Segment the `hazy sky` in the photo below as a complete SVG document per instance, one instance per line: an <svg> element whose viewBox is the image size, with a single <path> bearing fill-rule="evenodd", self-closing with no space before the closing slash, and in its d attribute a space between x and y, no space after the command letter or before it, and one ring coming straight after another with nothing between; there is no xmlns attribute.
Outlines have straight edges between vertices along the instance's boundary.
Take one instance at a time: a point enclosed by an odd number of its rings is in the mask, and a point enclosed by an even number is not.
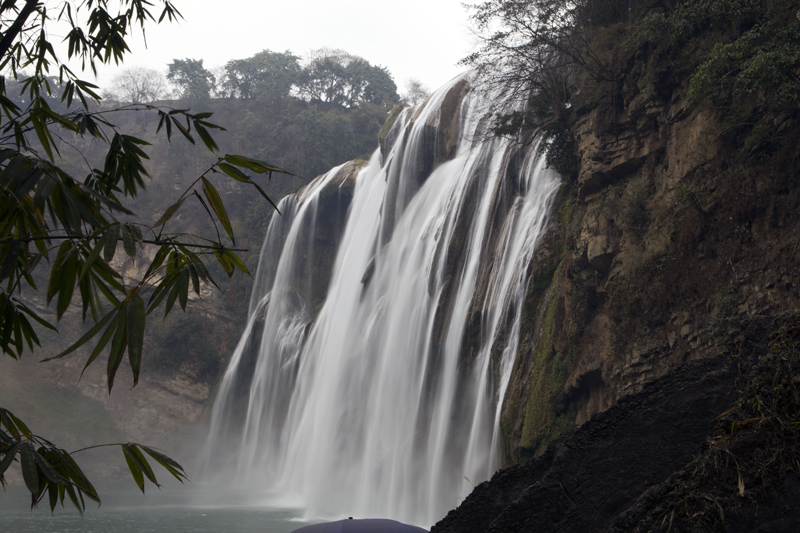
<svg viewBox="0 0 800 533"><path fill-rule="evenodd" d="M145 66L166 72L167 64L174 58L203 59L205 67L213 69L232 59L246 58L264 49L280 52L288 50L300 56L320 47L340 48L363 57L372 64L387 67L392 74L401 92L408 77L419 79L431 89L436 89L463 70L455 64L472 50L474 42L468 23L468 11L462 7L462 0L404 0L397 2L382 0L291 0L275 1L253 0L172 0L186 19L179 23L148 26L147 49L140 37L135 40L125 66ZM99 85L106 85L115 71L109 68L100 72Z"/></svg>

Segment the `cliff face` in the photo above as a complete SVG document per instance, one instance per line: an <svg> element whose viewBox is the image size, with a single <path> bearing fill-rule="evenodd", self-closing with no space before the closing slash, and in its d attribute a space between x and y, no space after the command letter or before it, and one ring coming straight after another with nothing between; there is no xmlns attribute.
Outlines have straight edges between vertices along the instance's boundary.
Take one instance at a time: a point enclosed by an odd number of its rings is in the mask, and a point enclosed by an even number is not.
<svg viewBox="0 0 800 533"><path fill-rule="evenodd" d="M796 309L800 303L797 255L800 231L800 192L790 154L780 154L756 165L721 138L721 127L710 112L689 106L683 89L647 84L648 73L639 71L641 62L632 60L620 105L580 109L574 135L579 145L580 170L577 182L564 184L547 238L536 254L526 307L524 334L502 415L505 463L518 462L544 451L546 444L556 435L614 404L622 396L639 391L648 382L693 359L707 358L726 351L726 343L750 317Z"/></svg>

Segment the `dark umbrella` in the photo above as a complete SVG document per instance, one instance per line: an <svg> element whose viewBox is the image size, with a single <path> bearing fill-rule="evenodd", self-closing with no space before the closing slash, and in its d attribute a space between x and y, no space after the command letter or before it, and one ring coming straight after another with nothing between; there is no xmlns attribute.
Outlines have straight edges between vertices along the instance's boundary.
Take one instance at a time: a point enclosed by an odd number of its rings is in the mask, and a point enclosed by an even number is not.
<svg viewBox="0 0 800 533"><path fill-rule="evenodd" d="M401 523L393 520L385 519L355 519L349 518L349 519L311 525L294 530L292 533L428 533L428 530L418 527Z"/></svg>

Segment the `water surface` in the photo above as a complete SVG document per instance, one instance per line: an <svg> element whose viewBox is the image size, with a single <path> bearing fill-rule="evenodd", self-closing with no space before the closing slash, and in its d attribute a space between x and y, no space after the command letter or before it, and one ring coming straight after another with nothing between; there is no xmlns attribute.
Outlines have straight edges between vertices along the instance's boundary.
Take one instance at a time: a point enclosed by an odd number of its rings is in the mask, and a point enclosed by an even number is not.
<svg viewBox="0 0 800 533"><path fill-rule="evenodd" d="M224 495L224 502L210 491L204 489L165 491L152 490L146 496L124 489L99 490L103 501L100 507L88 502L86 511L82 517L73 507L57 507L52 515L46 502L31 512L29 505L29 495L22 487L9 487L0 496L0 520L3 531L49 533L84 532L88 533L129 532L168 532L172 533L193 532L221 532L242 533L251 532L274 533L288 533L309 523L300 519L301 511L296 509L283 509L256 505L243 499L238 502L229 494Z"/></svg>

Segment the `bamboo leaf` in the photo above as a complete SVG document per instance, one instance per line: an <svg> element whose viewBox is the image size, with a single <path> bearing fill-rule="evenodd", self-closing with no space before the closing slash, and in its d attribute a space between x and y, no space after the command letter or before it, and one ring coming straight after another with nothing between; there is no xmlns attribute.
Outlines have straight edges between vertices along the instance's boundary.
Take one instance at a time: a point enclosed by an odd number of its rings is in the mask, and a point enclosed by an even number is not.
<svg viewBox="0 0 800 533"><path fill-rule="evenodd" d="M133 452L136 456L142 466L144 474L150 481L158 487L160 486L152 469L146 458L138 448L136 444L130 442L130 447Z"/></svg>
<svg viewBox="0 0 800 533"><path fill-rule="evenodd" d="M256 182L252 182L252 184L259 192L273 207L279 215L281 214L280 210L276 204Z"/></svg>
<svg viewBox="0 0 800 533"><path fill-rule="evenodd" d="M203 191L211 206L231 240L235 245L235 241L231 224L222 201L216 188L204 177L202 179L203 187Z"/></svg>
<svg viewBox="0 0 800 533"><path fill-rule="evenodd" d="M294 177L295 175L279 167L275 166L263 161L250 158L243 156L226 154L223 159L228 162L239 167L245 168L261 174L274 172L286 174Z"/></svg>
<svg viewBox="0 0 800 533"><path fill-rule="evenodd" d="M169 457L153 449L146 446L140 445L141 449L150 456L163 467L169 471L177 480L183 483L183 480L188 479L182 466Z"/></svg>
<svg viewBox="0 0 800 533"><path fill-rule="evenodd" d="M121 231L123 243L123 247L126 254L133 259L135 259L136 253L136 242L134 237L128 224L123 224L121 227Z"/></svg>
<svg viewBox="0 0 800 533"><path fill-rule="evenodd" d="M180 208L187 198L185 197L168 207L162 215L154 225L155 226L161 226L171 219L174 215Z"/></svg>
<svg viewBox="0 0 800 533"><path fill-rule="evenodd" d="M169 314L180 292L179 287L179 274L175 279L172 285L165 307L165 317Z"/></svg>
<svg viewBox="0 0 800 533"><path fill-rule="evenodd" d="M236 254L230 250L226 250L223 254L225 255L227 259L231 262L231 264L245 273L250 275L250 273L246 266Z"/></svg>
<svg viewBox="0 0 800 533"><path fill-rule="evenodd" d="M132 370L134 382L134 386L138 385L139 373L141 364L146 320L145 307L145 302L138 292L132 296L127 308L128 355L129 362Z"/></svg>
<svg viewBox="0 0 800 533"><path fill-rule="evenodd" d="M192 264L188 266L191 277L193 290L199 297L200 293L200 282L196 267Z"/></svg>
<svg viewBox="0 0 800 533"><path fill-rule="evenodd" d="M36 452L33 457L40 470L44 473L45 477L50 481L54 483L63 483L64 481L62 477L58 474L54 468L42 454L45 450L44 448L40 448L37 454Z"/></svg>
<svg viewBox="0 0 800 533"><path fill-rule="evenodd" d="M3 258L2 265L0 268L0 282L10 277L16 267L21 250L21 243L18 241L14 241L6 247L6 252Z"/></svg>
<svg viewBox="0 0 800 533"><path fill-rule="evenodd" d="M188 294L190 278L190 274L188 269L184 269L181 273L178 280L179 296L179 302L182 309L184 312L186 310L186 306L188 302Z"/></svg>
<svg viewBox="0 0 800 533"><path fill-rule="evenodd" d="M13 301L15 306L21 311L33 319L37 322L42 326L52 331L58 331L55 326L50 323L29 309L27 308L29 307L15 298L10 299Z"/></svg>
<svg viewBox="0 0 800 533"><path fill-rule="evenodd" d="M85 260L81 269L78 279L79 281L83 280L86 274L97 259L104 248L102 239L98 239Z"/></svg>
<svg viewBox="0 0 800 533"><path fill-rule="evenodd" d="M34 456L36 453L32 445L28 442L23 442L21 447L20 462L24 483L32 495L38 495L40 490L39 477Z"/></svg>
<svg viewBox="0 0 800 533"><path fill-rule="evenodd" d="M82 498L80 502L77 497L74 488L70 485L65 486L65 491L73 505L82 515L85 508L85 506L81 505L82 501Z"/></svg>
<svg viewBox="0 0 800 533"><path fill-rule="evenodd" d="M215 256L225 272L230 278L234 274L235 268L223 251L215 251Z"/></svg>
<svg viewBox="0 0 800 533"><path fill-rule="evenodd" d="M81 378L85 371L96 359L108 343L116 329L119 321L122 319L121 312L116 312L114 319L105 331L96 345L86 362L81 372ZM119 310L115 309L109 315L109 316L113 313Z"/></svg>
<svg viewBox="0 0 800 533"><path fill-rule="evenodd" d="M69 307L74 290L78 274L79 258L76 250L72 250L67 257L61 268L62 272L60 278L60 287L57 304L57 319L60 320L64 313Z"/></svg>
<svg viewBox="0 0 800 533"><path fill-rule="evenodd" d="M107 263L113 260L116 250L119 238L120 226L118 225L114 225L109 228L106 233L104 239L104 259Z"/></svg>
<svg viewBox="0 0 800 533"><path fill-rule="evenodd" d="M24 422L14 415L9 411L5 411L5 412L19 430L23 436L24 436L29 440L33 438L32 433Z"/></svg>
<svg viewBox="0 0 800 533"><path fill-rule="evenodd" d="M250 183L252 182L250 178L240 170L234 166L224 162L218 164L220 169L232 178L240 182L246 183Z"/></svg>
<svg viewBox="0 0 800 533"><path fill-rule="evenodd" d="M82 346L97 334L102 328L112 317L118 309L114 309L110 312L99 321L86 333L77 341L65 350L55 356L41 360L43 362L61 358L73 352Z"/></svg>
<svg viewBox="0 0 800 533"><path fill-rule="evenodd" d="M71 245L70 241L66 240L59 246L59 248L51 270L47 294L47 303L49 304L54 296L61 290L61 278L63 273L62 266L65 261L71 249Z"/></svg>
<svg viewBox="0 0 800 533"><path fill-rule="evenodd" d="M125 444L121 445L126 462L133 478L136 484L143 493L145 492L144 483L144 479L142 467L129 445Z"/></svg>
<svg viewBox="0 0 800 533"><path fill-rule="evenodd" d="M7 449L3 458L0 462L0 477L2 477L4 473L12 463L17 454L22 443L21 442L17 442L13 444Z"/></svg>
<svg viewBox="0 0 800 533"><path fill-rule="evenodd" d="M143 236L141 231L139 227L133 224L128 223L126 225L129 229L133 237L137 243L141 246L143 246Z"/></svg>
<svg viewBox="0 0 800 533"><path fill-rule="evenodd" d="M52 483L48 483L48 489L49 501L51 513L53 512L58 502L59 497L60 487L63 485L59 483L50 482Z"/></svg>
<svg viewBox="0 0 800 533"><path fill-rule="evenodd" d="M219 150L217 143L215 142L213 138L203 125L197 121L194 122L195 130L198 134L205 146L212 152Z"/></svg>
<svg viewBox="0 0 800 533"><path fill-rule="evenodd" d="M127 310L128 302L124 302L120 309L120 317L114 337L112 341L111 349L109 354L107 368L107 379L109 394L113 386L114 378L122 359L127 343L127 337L126 330L127 320L123 317L127 317Z"/></svg>
<svg viewBox="0 0 800 533"><path fill-rule="evenodd" d="M189 131L180 123L180 121L174 117L170 117L173 123L178 129L183 136L192 144L195 144L195 142Z"/></svg>

